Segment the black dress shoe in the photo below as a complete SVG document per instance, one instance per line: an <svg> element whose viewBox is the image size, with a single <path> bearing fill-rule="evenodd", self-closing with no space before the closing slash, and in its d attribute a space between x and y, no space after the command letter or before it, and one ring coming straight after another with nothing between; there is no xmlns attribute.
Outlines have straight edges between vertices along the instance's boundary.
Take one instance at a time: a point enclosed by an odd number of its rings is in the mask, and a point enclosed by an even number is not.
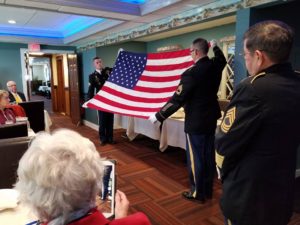
<svg viewBox="0 0 300 225"><path fill-rule="evenodd" d="M203 204L205 203L205 200L202 198L195 198L191 192L183 192L182 195L184 198L188 200L197 202Z"/></svg>

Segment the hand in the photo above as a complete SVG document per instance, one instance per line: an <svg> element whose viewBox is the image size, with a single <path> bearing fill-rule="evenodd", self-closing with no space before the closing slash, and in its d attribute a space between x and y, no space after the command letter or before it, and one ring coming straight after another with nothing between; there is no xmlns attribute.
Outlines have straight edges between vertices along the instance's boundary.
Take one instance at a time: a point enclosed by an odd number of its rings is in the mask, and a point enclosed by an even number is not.
<svg viewBox="0 0 300 225"><path fill-rule="evenodd" d="M153 124L154 124L158 121L155 114L153 114L149 116L148 120Z"/></svg>
<svg viewBox="0 0 300 225"><path fill-rule="evenodd" d="M214 39L209 42L209 47L214 48L216 45L217 47L217 41Z"/></svg>
<svg viewBox="0 0 300 225"><path fill-rule="evenodd" d="M126 217L128 213L129 206L129 202L125 194L122 192L118 190L117 191L115 195L115 219L120 219Z"/></svg>

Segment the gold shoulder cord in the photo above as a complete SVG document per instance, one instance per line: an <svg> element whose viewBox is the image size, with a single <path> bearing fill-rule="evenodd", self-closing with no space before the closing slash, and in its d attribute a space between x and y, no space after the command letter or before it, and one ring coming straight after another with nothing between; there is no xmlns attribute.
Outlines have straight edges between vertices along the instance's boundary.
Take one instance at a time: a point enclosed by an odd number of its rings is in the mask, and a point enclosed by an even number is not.
<svg viewBox="0 0 300 225"><path fill-rule="evenodd" d="M256 75L255 74L250 83L252 84L258 77L264 76L267 74L264 72L262 72L260 73Z"/></svg>

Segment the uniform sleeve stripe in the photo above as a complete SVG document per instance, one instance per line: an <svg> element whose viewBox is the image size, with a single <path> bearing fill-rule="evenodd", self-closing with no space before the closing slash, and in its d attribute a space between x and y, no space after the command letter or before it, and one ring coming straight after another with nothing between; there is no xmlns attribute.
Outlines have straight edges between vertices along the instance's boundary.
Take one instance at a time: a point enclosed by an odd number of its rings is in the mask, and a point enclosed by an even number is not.
<svg viewBox="0 0 300 225"><path fill-rule="evenodd" d="M222 168L223 162L225 157L221 155L217 152L217 149L215 152L215 157L216 163L219 168Z"/></svg>

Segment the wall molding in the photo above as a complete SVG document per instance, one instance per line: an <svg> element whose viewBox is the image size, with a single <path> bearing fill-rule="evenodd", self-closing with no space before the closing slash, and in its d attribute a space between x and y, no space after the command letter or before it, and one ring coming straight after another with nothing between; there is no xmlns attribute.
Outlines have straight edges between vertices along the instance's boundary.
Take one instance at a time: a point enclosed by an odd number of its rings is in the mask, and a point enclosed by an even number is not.
<svg viewBox="0 0 300 225"><path fill-rule="evenodd" d="M110 45L127 41L132 40L146 36L155 34L191 25L200 23L217 18L223 16L229 15L237 12L238 10L271 3L277 2L280 0L226 0L228 1L220 0L222 1L213 2L203 6L192 9L176 15L167 17L156 21L127 30L109 34L110 35L105 36L101 36L96 40L92 42L87 43L77 47L77 50L80 52L97 47Z"/></svg>

